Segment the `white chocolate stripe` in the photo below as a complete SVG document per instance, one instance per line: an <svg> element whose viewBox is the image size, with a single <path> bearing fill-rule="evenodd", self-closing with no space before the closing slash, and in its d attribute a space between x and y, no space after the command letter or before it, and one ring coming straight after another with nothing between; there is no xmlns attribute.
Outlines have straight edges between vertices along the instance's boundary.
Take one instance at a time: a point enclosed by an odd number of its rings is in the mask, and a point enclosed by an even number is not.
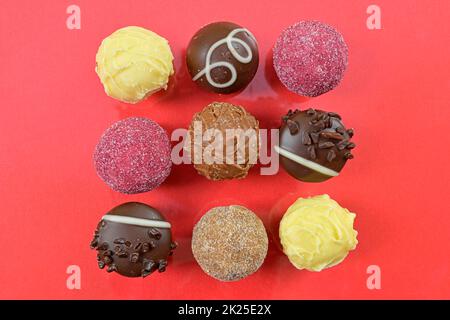
<svg viewBox="0 0 450 320"><path fill-rule="evenodd" d="M157 220L153 220L131 217L126 216L110 215L103 215L102 220L126 224L141 226L146 227L165 228L169 229L171 228L171 224L169 222Z"/></svg>
<svg viewBox="0 0 450 320"><path fill-rule="evenodd" d="M289 159L314 171L318 172L327 176L337 176L340 174L339 173L333 170L321 165L309 160L299 156L278 146L273 147L277 153Z"/></svg>

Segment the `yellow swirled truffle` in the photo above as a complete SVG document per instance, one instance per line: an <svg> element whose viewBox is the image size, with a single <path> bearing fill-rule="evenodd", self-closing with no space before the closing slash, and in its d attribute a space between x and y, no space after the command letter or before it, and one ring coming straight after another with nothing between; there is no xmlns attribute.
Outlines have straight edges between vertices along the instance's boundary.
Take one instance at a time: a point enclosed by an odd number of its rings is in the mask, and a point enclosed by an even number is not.
<svg viewBox="0 0 450 320"><path fill-rule="evenodd" d="M174 72L173 63L173 56L167 40L153 32L143 28L134 26L129 26L124 28L119 29L103 40L98 50L96 57L96 71L103 85L107 95L118 100L129 103L136 103L145 99L150 95L162 89L167 89L169 78Z"/></svg>
<svg viewBox="0 0 450 320"><path fill-rule="evenodd" d="M355 214L342 207L327 195L320 195L308 198L300 198L292 204L284 215L280 223L279 234L284 253L287 255L291 263L298 269L306 269L310 271L319 271L336 265L343 261L349 251L355 249L357 244L357 231L353 229Z"/></svg>

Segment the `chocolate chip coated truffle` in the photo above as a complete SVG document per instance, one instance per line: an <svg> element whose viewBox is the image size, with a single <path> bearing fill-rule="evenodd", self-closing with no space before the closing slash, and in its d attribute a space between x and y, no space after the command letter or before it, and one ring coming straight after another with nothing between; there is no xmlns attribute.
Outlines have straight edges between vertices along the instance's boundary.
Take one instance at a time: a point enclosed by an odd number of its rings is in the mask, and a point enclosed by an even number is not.
<svg viewBox="0 0 450 320"><path fill-rule="evenodd" d="M280 144L274 148L280 155L280 161L285 170L292 176L299 180L307 182L321 182L338 175L348 160L353 158L351 150L356 147L354 143L350 141L353 134L353 129L346 129L339 115L333 112L328 112L312 109L302 111L298 110L293 111L289 111L287 115L282 118L282 125L280 131Z"/></svg>
<svg viewBox="0 0 450 320"><path fill-rule="evenodd" d="M191 160L199 174L211 180L220 180L245 178L252 167L257 161L259 148L259 123L255 118L242 107L228 103L220 102L213 102L206 107L200 112L195 114L189 128L189 137L185 150L190 154Z"/></svg>
<svg viewBox="0 0 450 320"><path fill-rule="evenodd" d="M255 214L246 208L241 206L231 205L233 206L217 207L213 208L206 213L194 227L192 239L192 250L195 258L204 272L217 279L223 281L234 281L242 279L252 274L258 270L262 264L266 256L268 248L268 239L266 231L262 222Z"/></svg>
<svg viewBox="0 0 450 320"><path fill-rule="evenodd" d="M202 87L213 92L225 94L236 92L245 88L251 81L256 73L259 62L259 54L256 40L252 34L246 29L234 23L228 22L216 22L205 26L196 33L191 40L188 46L186 60L189 72L193 80Z"/></svg>
<svg viewBox="0 0 450 320"><path fill-rule="evenodd" d="M176 246L176 243L172 241L171 226L157 210L145 204L136 202L128 202L120 205L114 208L105 215L99 223L94 233L94 237L91 243L91 249L96 249L98 265L100 269L106 268L107 272L115 272L127 277L146 277L155 271L162 272L166 271L167 260Z"/></svg>
<svg viewBox="0 0 450 320"><path fill-rule="evenodd" d="M132 117L116 122L104 132L97 145L94 154L94 166L100 178L109 186L116 191L127 194L135 194L149 191L159 186L170 174L172 162L171 159L171 148L169 138L165 130L158 124L152 120L140 117Z"/></svg>
<svg viewBox="0 0 450 320"><path fill-rule="evenodd" d="M342 36L337 30L330 26L318 21L302 21L289 27L281 33L277 41L273 50L273 64L278 77L283 84L291 91L300 95L310 97L318 96L335 88L339 83L343 77L348 63L348 48Z"/></svg>

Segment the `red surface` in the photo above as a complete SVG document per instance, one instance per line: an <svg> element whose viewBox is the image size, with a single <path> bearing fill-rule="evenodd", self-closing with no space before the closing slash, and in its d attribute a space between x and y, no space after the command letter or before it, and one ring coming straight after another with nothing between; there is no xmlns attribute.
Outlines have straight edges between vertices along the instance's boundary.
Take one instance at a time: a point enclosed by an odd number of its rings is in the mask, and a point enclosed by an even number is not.
<svg viewBox="0 0 450 320"><path fill-rule="evenodd" d="M382 30L368 30L366 26L366 8L373 1L286 1L260 0L256 6L249 1L159 1L2 1L0 13L1 101L0 151L0 241L3 247L0 263L0 298L140 298L145 299L168 298L324 298L450 298L450 209L448 198L450 173L447 148L450 142L448 130L450 87L448 72L449 30L448 25L450 6L448 1L398 1L376 0L382 11ZM92 152L101 133L114 121L130 116L146 116L158 122L168 130L187 126L193 114L215 99L242 104L259 119L263 128L277 127L279 118L290 108L313 106L326 108L342 114L347 125L355 128L355 157L337 178L318 184L299 183L282 171L277 176L260 176L257 168L243 181L211 182L198 175L191 166L174 166L172 174L163 186L153 192L131 196L113 192L97 176L92 165ZM102 214L124 201L141 201L159 208L173 223L175 237L180 244L166 273L143 279L127 279L97 269L94 252L89 249L92 232ZM114 30L125 25L138 25L149 28L169 39L175 56L176 75L169 91L135 106L120 103L106 96L94 71L94 57L100 41ZM281 214L296 197L327 193L357 214L358 246L341 265L319 273L297 271L278 248L274 235ZM318 19L335 26L342 32L349 46L349 68L341 85L332 92L307 101L289 94L277 84L268 56L277 36L284 27L303 19ZM244 205L255 211L264 221L271 235L269 255L259 272L238 283L221 283L205 275L193 260L190 247L192 225L212 206L232 203ZM222 97L204 92L191 83L184 65L183 52L192 34L202 25L217 20L232 20L249 28L260 42L261 64L255 79L240 95ZM67 6L74 3L81 7L82 30L68 30L65 23ZM370 264L381 267L381 290L368 290L366 269ZM81 290L68 290L66 268L73 264L81 267Z"/></svg>

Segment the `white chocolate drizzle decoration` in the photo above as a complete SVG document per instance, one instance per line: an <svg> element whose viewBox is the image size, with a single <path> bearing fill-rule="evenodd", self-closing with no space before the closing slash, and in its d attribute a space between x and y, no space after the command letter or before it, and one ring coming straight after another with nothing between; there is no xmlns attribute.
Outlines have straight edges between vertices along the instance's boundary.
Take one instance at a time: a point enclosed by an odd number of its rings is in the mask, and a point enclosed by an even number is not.
<svg viewBox="0 0 450 320"><path fill-rule="evenodd" d="M152 220L140 218L126 216L112 215L103 215L102 220L119 223L140 226L145 227L164 228L168 229L172 228L170 223L166 221L156 220Z"/></svg>
<svg viewBox="0 0 450 320"><path fill-rule="evenodd" d="M226 38L221 39L214 43L209 49L206 56L205 67L193 77L193 81L196 81L204 75L211 86L218 88L226 88L234 84L237 79L237 72L235 66L228 62L224 61L220 61L211 63L211 57L214 51L220 46L226 44L233 57L241 63L246 64L251 62L253 58L252 50L247 43L240 39L235 37L236 34L243 32L247 33L248 35L256 41L255 37L251 33L251 32L244 28L238 28L231 31ZM231 76L230 80L225 83L218 83L213 80L211 76L211 71L219 67L224 67L230 70ZM241 45L245 50L247 54L244 56L240 55L238 51L233 47L233 43L237 43Z"/></svg>
<svg viewBox="0 0 450 320"><path fill-rule="evenodd" d="M304 158L291 152L279 147L280 146L274 146L275 151L282 156L286 157L288 159L306 167L314 171L318 172L327 176L332 176L332 177L340 175L339 174L339 173L333 170L319 164L310 160Z"/></svg>

